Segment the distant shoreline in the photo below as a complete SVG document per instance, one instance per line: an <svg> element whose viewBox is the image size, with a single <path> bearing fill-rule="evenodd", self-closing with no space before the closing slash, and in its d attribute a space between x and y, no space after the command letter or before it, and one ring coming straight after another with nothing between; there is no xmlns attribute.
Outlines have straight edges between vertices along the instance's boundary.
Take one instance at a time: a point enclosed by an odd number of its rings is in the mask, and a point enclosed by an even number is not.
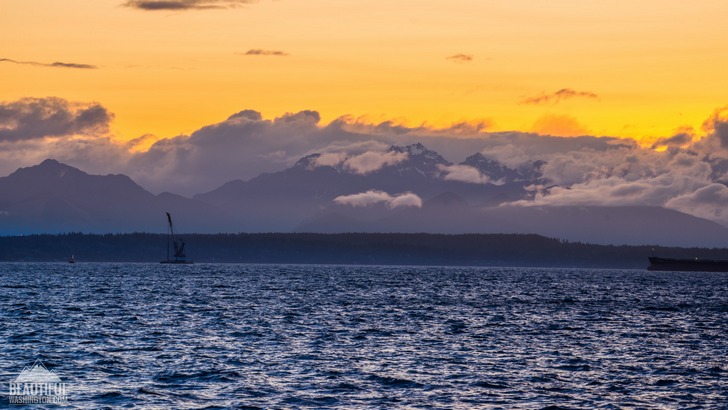
<svg viewBox="0 0 728 410"><path fill-rule="evenodd" d="M563 241L537 235L517 234L424 234L356 233L334 234L304 233L242 233L238 234L186 234L180 235L187 244L188 257L199 263L264 263L382 265L478 266L505 266L607 268L621 268L642 269L647 267L647 257L651 255L686 258L728 259L728 248L685 248L650 246L625 246L597 245ZM166 235L143 233L121 234L97 234L68 233L64 234L38 234L23 236L0 236L0 262L64 262L73 254L78 262L158 262L166 257Z"/></svg>

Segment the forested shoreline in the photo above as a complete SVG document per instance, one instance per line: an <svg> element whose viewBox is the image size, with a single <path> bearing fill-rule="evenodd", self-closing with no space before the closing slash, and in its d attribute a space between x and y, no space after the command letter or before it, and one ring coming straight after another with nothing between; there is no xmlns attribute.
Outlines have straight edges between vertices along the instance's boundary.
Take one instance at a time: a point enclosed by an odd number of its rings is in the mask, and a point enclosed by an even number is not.
<svg viewBox="0 0 728 410"><path fill-rule="evenodd" d="M608 246L568 242L536 235L504 234L470 234L454 235L432 234L384 234L362 233L333 234L293 233L243 233L239 234L190 234L181 236L187 244L187 257L198 263L270 263L337 264L521 266L615 268L646 268L648 255L690 258L728 259L728 249L676 248L645 246ZM158 262L166 257L167 235L142 233L124 234L97 234L68 233L53 235L0 236L0 262L64 262L73 254L78 262Z"/></svg>

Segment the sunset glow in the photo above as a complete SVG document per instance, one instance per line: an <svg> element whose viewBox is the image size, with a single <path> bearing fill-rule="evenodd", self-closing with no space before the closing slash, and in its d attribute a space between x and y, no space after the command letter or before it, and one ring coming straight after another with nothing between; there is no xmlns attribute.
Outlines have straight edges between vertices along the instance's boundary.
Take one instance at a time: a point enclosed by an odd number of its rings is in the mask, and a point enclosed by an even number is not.
<svg viewBox="0 0 728 410"><path fill-rule="evenodd" d="M510 2L456 0L451 2L397 1L302 1L208 2L221 8L149 10L119 0L58 2L49 0L3 2L0 33L5 40L0 63L0 100L54 96L73 101L98 102L113 112L112 133L117 140L129 140L150 134L160 138L187 134L248 107L271 117L307 109L319 111L324 124L344 115L396 121L411 126L424 124L441 127L464 121L485 121L488 131L516 130L568 136L587 134L634 138L647 144L687 126L699 131L709 114L726 104L728 57L725 53L728 31L723 21L728 12L728 3L721 1L602 1ZM59 63L89 66L82 68L52 64Z"/></svg>

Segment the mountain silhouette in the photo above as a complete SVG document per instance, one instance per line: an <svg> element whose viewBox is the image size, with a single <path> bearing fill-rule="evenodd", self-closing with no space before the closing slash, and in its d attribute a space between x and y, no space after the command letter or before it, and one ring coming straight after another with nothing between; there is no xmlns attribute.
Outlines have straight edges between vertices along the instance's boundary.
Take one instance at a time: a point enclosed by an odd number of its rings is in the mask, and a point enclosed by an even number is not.
<svg viewBox="0 0 728 410"><path fill-rule="evenodd" d="M72 232L104 233L148 231L165 232L166 226L164 211L170 211L180 215L180 221L194 221L193 216L208 213L214 213L209 205L170 194L153 195L124 175L90 175L76 168L48 159L38 165L20 169L6 177L0 178L0 230L5 234L49 233ZM197 227L182 224L189 231ZM207 220L207 224L213 224L216 218Z"/></svg>
<svg viewBox="0 0 728 410"><path fill-rule="evenodd" d="M78 169L50 159L0 178L0 235L40 233L82 232L93 233L167 232L164 212L173 212L178 233L257 232L334 232L533 233L566 240L606 244L647 244L681 246L725 246L728 229L716 223L672 210L656 207L610 207L588 206L530 207L500 206L533 195L527 188L535 183L545 183L541 170L544 164L538 161L513 169L476 153L456 166L420 143L406 146L393 146L380 155L389 159L365 169L354 166L345 157L338 161L324 161L321 153L308 154L286 170L262 174L247 181L233 180L211 191L188 198L171 193L152 194L124 175L90 175ZM476 184L447 178L447 173L459 166L465 166L484 177ZM374 202L356 203L367 195L376 197ZM399 196L408 196L408 203L395 202Z"/></svg>

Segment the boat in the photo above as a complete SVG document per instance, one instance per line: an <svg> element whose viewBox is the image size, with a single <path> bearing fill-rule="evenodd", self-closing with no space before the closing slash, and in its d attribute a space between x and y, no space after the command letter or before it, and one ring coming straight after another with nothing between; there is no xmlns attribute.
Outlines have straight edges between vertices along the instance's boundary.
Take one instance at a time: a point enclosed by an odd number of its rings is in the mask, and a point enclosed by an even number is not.
<svg viewBox="0 0 728 410"><path fill-rule="evenodd" d="M68 261L70 263L74 263L76 262L74 254L73 256L72 254Z"/></svg>
<svg viewBox="0 0 728 410"><path fill-rule="evenodd" d="M653 271L692 271L715 272L728 272L728 260L723 260L701 259L696 258L692 259L667 258L651 256L648 259L650 263L647 269Z"/></svg>
<svg viewBox="0 0 728 410"><path fill-rule="evenodd" d="M159 263L166 264L192 264L194 261L186 259L185 248L185 242L180 238L175 238L171 214L166 212L168 223L167 257ZM173 257L170 259L170 244L172 245L173 251Z"/></svg>

